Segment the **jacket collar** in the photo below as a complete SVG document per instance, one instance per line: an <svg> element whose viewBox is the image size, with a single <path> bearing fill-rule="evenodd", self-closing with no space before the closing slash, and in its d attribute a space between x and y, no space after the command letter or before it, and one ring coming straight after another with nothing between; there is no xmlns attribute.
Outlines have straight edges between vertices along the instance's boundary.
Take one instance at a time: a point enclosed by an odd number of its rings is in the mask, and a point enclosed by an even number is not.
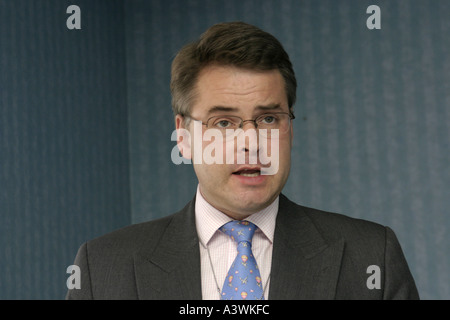
<svg viewBox="0 0 450 320"><path fill-rule="evenodd" d="M275 231L271 271L269 299L333 299L339 273L344 244L342 239L329 243L321 234L308 214L307 209L292 202L281 193ZM144 299L152 298L154 289L159 295L168 299L202 299L199 243L195 223L195 198L181 211L173 216L157 246L152 245L153 250L142 250L135 258L136 280L139 298Z"/></svg>
<svg viewBox="0 0 450 320"><path fill-rule="evenodd" d="M335 289L337 284L344 245L343 239L328 241L323 237L310 217L307 209L292 202L283 195L280 195L280 206L276 225L272 260L269 299L333 299L335 295Z"/></svg>
<svg viewBox="0 0 450 320"><path fill-rule="evenodd" d="M139 299L169 299L198 300L202 298L199 244L195 224L195 196L194 199L186 205L184 209L172 216L161 239L157 245L151 244L144 246L142 250L135 256L135 262L136 282Z"/></svg>

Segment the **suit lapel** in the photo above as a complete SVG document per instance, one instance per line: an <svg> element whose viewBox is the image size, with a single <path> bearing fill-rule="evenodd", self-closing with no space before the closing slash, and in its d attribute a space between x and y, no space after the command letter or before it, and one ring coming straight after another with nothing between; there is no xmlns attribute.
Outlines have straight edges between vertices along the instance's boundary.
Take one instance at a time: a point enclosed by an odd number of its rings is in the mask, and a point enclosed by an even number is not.
<svg viewBox="0 0 450 320"><path fill-rule="evenodd" d="M332 242L324 239L302 207L290 201L284 196L280 194L280 206L275 230L270 285L269 299L334 299L344 245L342 238ZM182 210L173 216L158 244L150 244L142 249L135 257L135 267L136 283L139 299L165 299L196 300L202 298L199 244L195 223L195 198Z"/></svg>
<svg viewBox="0 0 450 320"><path fill-rule="evenodd" d="M329 244L321 235L302 207L291 202L284 196L280 194L280 204L275 231L269 297L271 299L334 299L344 244L342 238Z"/></svg>
<svg viewBox="0 0 450 320"><path fill-rule="evenodd" d="M135 263L136 281L138 292L139 299L202 299L201 288L200 260L199 245L195 223L195 198L182 210L174 215L158 244L151 253L145 249L135 256Z"/></svg>

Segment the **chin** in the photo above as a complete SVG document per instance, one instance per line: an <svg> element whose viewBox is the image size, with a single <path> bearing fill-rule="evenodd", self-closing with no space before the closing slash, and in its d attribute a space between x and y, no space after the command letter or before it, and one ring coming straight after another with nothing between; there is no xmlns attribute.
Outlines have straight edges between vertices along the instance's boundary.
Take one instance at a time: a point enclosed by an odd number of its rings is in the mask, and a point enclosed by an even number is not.
<svg viewBox="0 0 450 320"><path fill-rule="evenodd" d="M272 194L266 191L251 191L249 192L245 192L237 195L236 198L235 205L242 211L249 213L253 213L261 210L270 205L276 197Z"/></svg>

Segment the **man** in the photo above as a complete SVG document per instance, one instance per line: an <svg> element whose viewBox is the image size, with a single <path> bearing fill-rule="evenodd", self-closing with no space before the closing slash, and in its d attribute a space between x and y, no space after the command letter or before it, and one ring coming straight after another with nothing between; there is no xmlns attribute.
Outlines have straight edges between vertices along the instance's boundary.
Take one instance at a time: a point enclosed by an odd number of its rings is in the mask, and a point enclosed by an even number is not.
<svg viewBox="0 0 450 320"><path fill-rule="evenodd" d="M173 61L171 86L176 127L179 133L178 146L184 157L192 161L199 182L195 198L179 212L159 220L133 225L85 243L79 250L75 262L81 269L81 289L70 289L66 297L71 299L418 299L417 290L399 244L392 230L374 223L300 206L287 199L281 192L288 178L293 134L293 107L296 96L296 79L288 56L278 41L271 35L251 25L237 22L213 25L198 40L184 47ZM204 139L206 132L215 132L215 139ZM271 162L263 161L262 153L271 156ZM207 161L208 155L216 161Z"/></svg>

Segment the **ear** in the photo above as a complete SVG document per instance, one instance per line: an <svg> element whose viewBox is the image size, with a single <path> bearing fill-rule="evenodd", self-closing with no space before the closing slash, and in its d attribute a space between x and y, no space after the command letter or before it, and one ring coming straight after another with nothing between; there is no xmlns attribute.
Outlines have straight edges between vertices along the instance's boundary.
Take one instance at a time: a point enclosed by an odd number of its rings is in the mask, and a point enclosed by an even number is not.
<svg viewBox="0 0 450 320"><path fill-rule="evenodd" d="M290 132L291 137L290 138L290 146L292 150L293 142L293 136L294 138L293 133L293 121L291 121Z"/></svg>
<svg viewBox="0 0 450 320"><path fill-rule="evenodd" d="M191 159L192 157L191 138L189 130L185 126L185 119L182 115L178 114L177 114L175 118L175 124L177 132L177 145L179 150L183 157L187 159Z"/></svg>

